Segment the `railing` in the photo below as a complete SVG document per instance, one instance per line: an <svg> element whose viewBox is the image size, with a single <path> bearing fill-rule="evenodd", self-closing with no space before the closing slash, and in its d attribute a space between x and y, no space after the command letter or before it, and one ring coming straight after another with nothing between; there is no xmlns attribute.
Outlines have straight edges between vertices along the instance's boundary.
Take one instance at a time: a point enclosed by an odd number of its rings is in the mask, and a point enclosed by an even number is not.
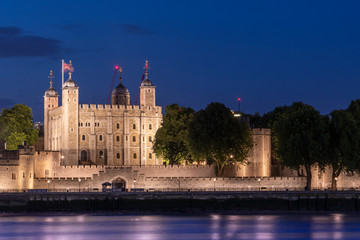
<svg viewBox="0 0 360 240"><path fill-rule="evenodd" d="M54 193L59 192L68 192L72 193L81 192L85 193L87 192L91 193L102 192L257 192L261 191L263 192L272 191L276 192L299 191L304 191L304 188L291 188L273 187L269 188L263 187L250 187L226 188L222 187L208 188L141 188L119 189L114 189L90 188L61 188L37 189L0 189L0 193L44 193L49 192ZM338 188L337 191L360 191L360 188ZM315 189L311 191L326 192L331 191L328 189L322 190L318 189Z"/></svg>

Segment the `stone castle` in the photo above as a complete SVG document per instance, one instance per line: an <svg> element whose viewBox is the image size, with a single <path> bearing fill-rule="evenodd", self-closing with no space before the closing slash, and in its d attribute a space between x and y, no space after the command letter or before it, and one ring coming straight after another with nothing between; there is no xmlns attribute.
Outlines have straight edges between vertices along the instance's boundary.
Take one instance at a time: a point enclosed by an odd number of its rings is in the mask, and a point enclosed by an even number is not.
<svg viewBox="0 0 360 240"><path fill-rule="evenodd" d="M79 88L69 73L69 79L63 84L62 91L62 106L59 106L59 95L50 82L50 88L45 92L44 99L44 146L45 150L60 151L63 159L62 165L81 165L88 164L118 166L129 165L137 165L141 166L161 164L152 151L152 141L158 128L159 128L162 120L162 107L156 106L155 97L155 87L152 82L148 79L148 70L146 67L145 77L140 86L140 105L130 105L130 95L128 89L123 85L121 75L120 78L120 83L113 89L111 105L95 105L79 104ZM50 80L53 77L51 72Z"/></svg>
<svg viewBox="0 0 360 240"><path fill-rule="evenodd" d="M146 61L145 70L145 77L140 86L140 105L131 105L129 90L124 86L120 74L120 82L112 91L111 105L97 105L79 104L79 87L72 77L71 71L68 80L62 85L62 105L59 107L59 94L53 87L53 74L50 72L50 87L44 94L44 140L43 149L37 149L30 147L24 147L16 151L0 151L0 190L13 190L46 189L50 191L99 191L104 188L109 188L122 191L134 189L147 190L216 190L256 190L303 189L307 180L289 171L283 171L282 176L271 176L271 136L270 129L253 129L253 136L254 146L250 153L246 165L234 165L225 169L225 177L216 178L213 167L205 165L169 166L163 165L162 160L157 158L152 149L152 143L157 129L161 127L162 115L162 108L156 105L155 85L148 78L148 64ZM329 184L329 179L324 178L313 184L319 188L326 188Z"/></svg>

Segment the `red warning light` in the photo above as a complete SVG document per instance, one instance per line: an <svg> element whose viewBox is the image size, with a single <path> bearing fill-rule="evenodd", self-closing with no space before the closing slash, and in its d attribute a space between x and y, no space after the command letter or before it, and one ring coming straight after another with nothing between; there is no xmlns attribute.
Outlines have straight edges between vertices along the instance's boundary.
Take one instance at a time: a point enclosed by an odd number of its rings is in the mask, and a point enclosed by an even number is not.
<svg viewBox="0 0 360 240"><path fill-rule="evenodd" d="M118 68L119 70L119 66L115 66L116 71Z"/></svg>
<svg viewBox="0 0 360 240"><path fill-rule="evenodd" d="M241 98L236 99L239 101L241 101Z"/></svg>

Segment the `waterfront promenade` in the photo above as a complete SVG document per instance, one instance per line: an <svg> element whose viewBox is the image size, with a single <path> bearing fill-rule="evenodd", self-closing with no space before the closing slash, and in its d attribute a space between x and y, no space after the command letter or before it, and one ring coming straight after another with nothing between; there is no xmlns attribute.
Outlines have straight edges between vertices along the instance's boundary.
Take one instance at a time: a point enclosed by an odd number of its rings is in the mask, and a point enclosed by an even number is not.
<svg viewBox="0 0 360 240"><path fill-rule="evenodd" d="M229 212L234 213L244 211L360 211L360 191L268 191L264 192L258 191L246 191L238 192L226 191L198 192L191 191L187 192L60 192L34 192L12 193L0 193L0 211L5 212L96 212L100 211L111 212L128 213L137 212L158 213L176 213L178 212L193 213Z"/></svg>

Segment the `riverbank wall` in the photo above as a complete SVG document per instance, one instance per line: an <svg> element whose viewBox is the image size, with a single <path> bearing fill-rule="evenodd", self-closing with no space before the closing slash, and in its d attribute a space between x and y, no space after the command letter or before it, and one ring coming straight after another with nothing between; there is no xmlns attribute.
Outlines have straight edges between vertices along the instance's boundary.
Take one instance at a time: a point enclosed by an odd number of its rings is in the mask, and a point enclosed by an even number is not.
<svg viewBox="0 0 360 240"><path fill-rule="evenodd" d="M248 211L317 211L321 212L334 211L360 211L360 192L328 192L326 191L312 192L203 192L188 192L123 192L85 193L4 193L0 194L0 212L62 212L100 212L125 214L130 213L164 214L189 213L226 213L233 214Z"/></svg>

